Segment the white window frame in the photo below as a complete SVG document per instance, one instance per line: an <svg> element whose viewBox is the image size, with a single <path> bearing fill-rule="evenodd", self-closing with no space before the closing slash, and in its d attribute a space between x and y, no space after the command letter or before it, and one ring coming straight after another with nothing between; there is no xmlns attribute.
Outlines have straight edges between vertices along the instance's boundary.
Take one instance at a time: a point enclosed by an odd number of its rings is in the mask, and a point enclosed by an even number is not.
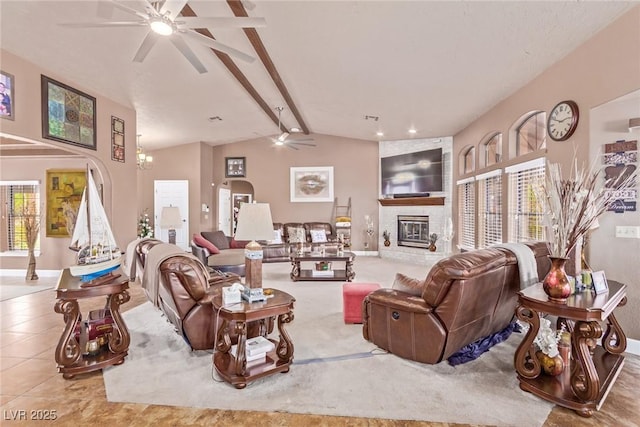
<svg viewBox="0 0 640 427"><path fill-rule="evenodd" d="M545 156L536 159L507 167L504 172L508 175L508 242L546 241L546 235L543 215L544 205L535 213L535 204L545 202L535 198L536 187L544 183L546 164Z"/></svg>
<svg viewBox="0 0 640 427"><path fill-rule="evenodd" d="M470 177L457 181L458 197L458 210L460 219L458 222L458 246L463 249L468 250L475 249L475 177Z"/></svg>
<svg viewBox="0 0 640 427"><path fill-rule="evenodd" d="M478 247L483 248L491 246L498 243L502 243L502 169L496 169L476 176L478 196L477 200L478 208L478 219L477 223L478 233Z"/></svg>

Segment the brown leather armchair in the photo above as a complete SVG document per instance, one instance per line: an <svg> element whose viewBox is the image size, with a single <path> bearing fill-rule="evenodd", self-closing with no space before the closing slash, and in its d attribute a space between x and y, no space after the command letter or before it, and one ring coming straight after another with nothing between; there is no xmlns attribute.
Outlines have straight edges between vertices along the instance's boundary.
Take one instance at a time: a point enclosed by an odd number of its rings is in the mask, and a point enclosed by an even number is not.
<svg viewBox="0 0 640 427"><path fill-rule="evenodd" d="M193 350L205 350L214 348L215 338L218 327L216 310L213 304L213 298L221 294L223 286L227 286L240 281L240 277L232 273L214 273L210 275L208 270L201 261L188 254L180 254L168 258L161 262L159 266L160 279L159 294L159 304L160 308L170 322L175 326L177 333L183 337ZM265 325L260 322L251 322L247 324L247 336L251 339L266 330L268 334L273 331L274 324L273 319L268 319ZM236 336L232 325L231 330L231 339L235 342Z"/></svg>
<svg viewBox="0 0 640 427"><path fill-rule="evenodd" d="M175 327L177 331L187 342L193 350L213 349L217 329L216 314L213 304L213 296L221 294L223 286L227 286L240 280L237 275L218 275L210 277L206 267L198 260L187 254L172 256L161 262L159 267L160 275L159 297L161 310Z"/></svg>
<svg viewBox="0 0 640 427"><path fill-rule="evenodd" d="M393 289L383 288L370 294L363 300L363 334L365 339L398 356L420 362L434 364L448 358L463 347L489 335L501 331L510 324L513 319L517 301L517 293L520 289L520 278L516 257L511 251L501 248L488 248L453 255L437 262L430 271L416 295ZM542 242L527 244L534 252L539 278L544 277L550 266L547 243Z"/></svg>

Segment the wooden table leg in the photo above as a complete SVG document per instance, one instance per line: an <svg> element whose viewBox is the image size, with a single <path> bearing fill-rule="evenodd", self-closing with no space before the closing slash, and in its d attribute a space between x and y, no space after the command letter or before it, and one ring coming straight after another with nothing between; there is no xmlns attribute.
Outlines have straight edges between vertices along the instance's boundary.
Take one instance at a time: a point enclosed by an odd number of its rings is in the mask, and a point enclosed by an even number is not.
<svg viewBox="0 0 640 427"><path fill-rule="evenodd" d="M76 299L67 300L61 299L56 302L54 309L56 313L64 314L65 328L59 340L56 350L55 359L58 364L64 367L68 367L74 365L82 356L82 350L74 335L76 326L79 322L81 317L78 303ZM64 376L68 379L71 376Z"/></svg>
<svg viewBox="0 0 640 427"><path fill-rule="evenodd" d="M290 274L290 276L293 281L297 281L299 279L300 275L300 262L298 261L292 261L292 270Z"/></svg>
<svg viewBox="0 0 640 427"><path fill-rule="evenodd" d="M353 258L349 258L346 262L346 266L345 270L347 281L350 282L354 279L355 275L355 273L353 270Z"/></svg>
<svg viewBox="0 0 640 427"><path fill-rule="evenodd" d="M291 362L293 358L293 354L294 350L293 343L284 325L293 321L294 315L292 311L287 312L289 313L282 314L278 316L278 329L280 337L277 345L276 352L280 361L287 363ZM288 372L289 368L287 370L282 372Z"/></svg>
<svg viewBox="0 0 640 427"><path fill-rule="evenodd" d="M130 300L130 294L125 290L117 294L107 296L107 305L114 320L114 325L108 344L110 352L116 353L127 352L130 344L130 335L125 323L120 313L120 306ZM123 363L124 359L118 363Z"/></svg>
<svg viewBox="0 0 640 427"><path fill-rule="evenodd" d="M541 373L541 366L535 354L535 350L533 342L536 337L539 330L540 322L539 314L534 310L520 306L516 308L516 315L518 319L527 323L531 326L517 349L514 358L514 363L517 373L522 377L530 379L538 377Z"/></svg>
<svg viewBox="0 0 640 427"><path fill-rule="evenodd" d="M574 352L577 365L572 372L571 379L571 386L574 393L578 398L585 402L595 401L598 398L601 384L598 374L593 362L590 344L591 341L595 341L602 336L602 328L597 321L587 322L581 321L576 323L574 330L574 334L572 341L572 351ZM593 411L587 409L583 416L590 416Z"/></svg>

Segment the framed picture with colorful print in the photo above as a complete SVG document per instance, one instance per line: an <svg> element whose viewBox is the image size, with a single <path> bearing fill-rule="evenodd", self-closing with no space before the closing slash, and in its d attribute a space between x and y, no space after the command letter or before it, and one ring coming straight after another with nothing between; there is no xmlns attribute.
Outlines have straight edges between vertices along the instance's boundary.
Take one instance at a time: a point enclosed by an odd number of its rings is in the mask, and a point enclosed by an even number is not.
<svg viewBox="0 0 640 427"><path fill-rule="evenodd" d="M83 169L50 169L46 171L46 237L70 237L72 234L86 181L86 171Z"/></svg>
<svg viewBox="0 0 640 427"><path fill-rule="evenodd" d="M10 74L0 70L0 117L5 119L14 120L15 116L14 115L15 110L14 105L15 96L14 89L14 76Z"/></svg>
<svg viewBox="0 0 640 427"><path fill-rule="evenodd" d="M111 119L112 143L111 156L112 160L125 163L125 142L124 125L124 121L112 115Z"/></svg>
<svg viewBox="0 0 640 427"><path fill-rule="evenodd" d="M91 96L71 87L42 75L41 79L42 115L42 128L43 138L49 139L90 149L96 150L96 99Z"/></svg>

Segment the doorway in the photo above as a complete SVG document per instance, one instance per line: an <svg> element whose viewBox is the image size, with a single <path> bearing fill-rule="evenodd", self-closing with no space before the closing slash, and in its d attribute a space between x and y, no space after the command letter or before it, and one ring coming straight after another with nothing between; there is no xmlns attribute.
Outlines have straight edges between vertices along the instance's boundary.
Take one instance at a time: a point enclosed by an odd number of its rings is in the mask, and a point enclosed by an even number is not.
<svg viewBox="0 0 640 427"><path fill-rule="evenodd" d="M175 244L186 251L189 251L189 223L187 219L189 218L189 184L188 180L154 180L154 234L160 241L169 242L169 228L161 227L162 219L162 212L164 207L178 207L180 219L180 223L175 225L176 239Z"/></svg>
<svg viewBox="0 0 640 427"><path fill-rule="evenodd" d="M223 231L226 236L231 236L231 190L227 188L220 188L218 194L218 230Z"/></svg>

